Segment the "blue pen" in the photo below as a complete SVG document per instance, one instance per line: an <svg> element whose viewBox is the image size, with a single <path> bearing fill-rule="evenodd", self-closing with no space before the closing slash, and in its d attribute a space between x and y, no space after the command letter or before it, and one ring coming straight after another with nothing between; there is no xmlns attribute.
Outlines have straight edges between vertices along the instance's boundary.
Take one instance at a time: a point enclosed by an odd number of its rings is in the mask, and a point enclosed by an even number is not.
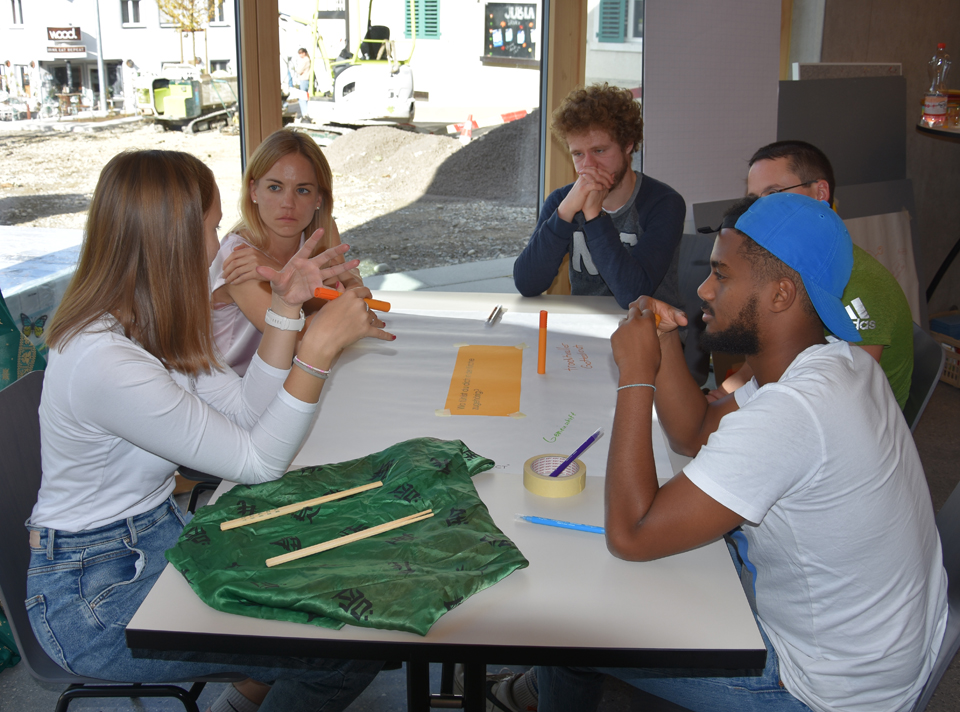
<svg viewBox="0 0 960 712"><path fill-rule="evenodd" d="M599 428L565 460L548 476L552 477L556 477L562 472L602 435L602 427Z"/></svg>
<svg viewBox="0 0 960 712"><path fill-rule="evenodd" d="M600 534L604 534L604 528L595 526L535 516L516 514L516 519L532 523L555 527Z"/></svg>

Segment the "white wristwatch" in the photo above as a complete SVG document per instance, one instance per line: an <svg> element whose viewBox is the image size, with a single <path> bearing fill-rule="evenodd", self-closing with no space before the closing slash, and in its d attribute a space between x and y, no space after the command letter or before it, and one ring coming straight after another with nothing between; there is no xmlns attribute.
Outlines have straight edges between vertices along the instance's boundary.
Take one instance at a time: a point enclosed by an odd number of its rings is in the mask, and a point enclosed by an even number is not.
<svg viewBox="0 0 960 712"><path fill-rule="evenodd" d="M267 310L265 316L265 323L280 330L289 331L298 331L302 330L305 324L305 314L301 307L299 319L293 319L284 317L278 314L271 309Z"/></svg>

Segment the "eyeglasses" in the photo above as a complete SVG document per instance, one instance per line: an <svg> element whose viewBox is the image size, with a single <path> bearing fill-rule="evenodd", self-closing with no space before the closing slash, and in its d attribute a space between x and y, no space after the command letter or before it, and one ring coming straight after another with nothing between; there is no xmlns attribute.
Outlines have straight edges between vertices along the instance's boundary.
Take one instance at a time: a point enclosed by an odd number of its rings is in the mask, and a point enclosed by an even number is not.
<svg viewBox="0 0 960 712"><path fill-rule="evenodd" d="M770 190L760 195L760 197L765 197L769 195L785 192L798 188L805 187L814 183L819 179L815 179L791 186L783 188Z"/></svg>
<svg viewBox="0 0 960 712"><path fill-rule="evenodd" d="M791 186L778 189L769 190L760 195L759 197L765 197L774 194L790 191L797 188L805 187L817 182L821 179L816 179L807 181ZM719 232L722 226L715 227L705 226L696 229L699 234L710 234Z"/></svg>

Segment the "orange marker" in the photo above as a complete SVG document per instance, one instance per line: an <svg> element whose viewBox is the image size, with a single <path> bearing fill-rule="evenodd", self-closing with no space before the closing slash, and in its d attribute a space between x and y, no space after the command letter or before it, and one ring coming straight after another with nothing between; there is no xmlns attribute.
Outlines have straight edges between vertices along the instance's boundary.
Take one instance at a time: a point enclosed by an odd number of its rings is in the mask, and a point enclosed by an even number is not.
<svg viewBox="0 0 960 712"><path fill-rule="evenodd" d="M654 315L655 319L655 326L658 328L661 321L661 317L658 313Z"/></svg>
<svg viewBox="0 0 960 712"><path fill-rule="evenodd" d="M314 292L315 297L330 300L334 299L341 296L341 292L327 288L316 288ZM370 298L364 299L368 306L372 309L385 312L389 312L391 308L390 303Z"/></svg>
<svg viewBox="0 0 960 712"><path fill-rule="evenodd" d="M538 358L538 366L537 370L538 374L545 374L546 346L547 311L541 309L540 314L539 341Z"/></svg>

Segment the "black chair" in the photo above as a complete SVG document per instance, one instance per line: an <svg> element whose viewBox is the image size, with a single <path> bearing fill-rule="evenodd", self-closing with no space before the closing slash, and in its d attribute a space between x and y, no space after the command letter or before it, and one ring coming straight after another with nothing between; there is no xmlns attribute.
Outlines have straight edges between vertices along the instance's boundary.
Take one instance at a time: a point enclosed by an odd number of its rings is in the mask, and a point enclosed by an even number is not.
<svg viewBox="0 0 960 712"><path fill-rule="evenodd" d="M188 480L196 482L192 489L188 504L187 511L191 513L195 513L199 495L204 492L210 491L214 491L220 483L222 478L195 470L191 468L183 466L179 466L177 472L183 477Z"/></svg>
<svg viewBox="0 0 960 712"><path fill-rule="evenodd" d="M902 411L912 432L914 431L925 408L941 376L945 361L945 354L940 344L914 322L913 327L913 341L914 361L911 384L907 400Z"/></svg>
<svg viewBox="0 0 960 712"><path fill-rule="evenodd" d="M914 707L912 712L923 712L944 674L960 647L960 485L958 485L936 516L936 523L941 539L944 566L948 576L948 616L946 628L935 665Z"/></svg>
<svg viewBox="0 0 960 712"><path fill-rule="evenodd" d="M360 54L362 59L369 60L375 60L380 58L380 54L386 43L390 38L390 30L388 26L370 25L365 36L363 41L360 46Z"/></svg>
<svg viewBox="0 0 960 712"><path fill-rule="evenodd" d="M179 699L187 712L198 712L197 700L207 682L229 682L243 679L240 675L224 674L198 678L189 689L169 684L118 683L71 674L55 663L45 652L35 637L27 616L25 605L29 548L24 523L29 516L36 501L41 479L40 432L38 413L44 373L36 371L26 375L0 392L0 485L4 490L0 505L0 600L6 613L24 665L33 677L42 682L69 685L57 701L56 712L66 712L71 701L78 698L139 697L173 697Z"/></svg>

